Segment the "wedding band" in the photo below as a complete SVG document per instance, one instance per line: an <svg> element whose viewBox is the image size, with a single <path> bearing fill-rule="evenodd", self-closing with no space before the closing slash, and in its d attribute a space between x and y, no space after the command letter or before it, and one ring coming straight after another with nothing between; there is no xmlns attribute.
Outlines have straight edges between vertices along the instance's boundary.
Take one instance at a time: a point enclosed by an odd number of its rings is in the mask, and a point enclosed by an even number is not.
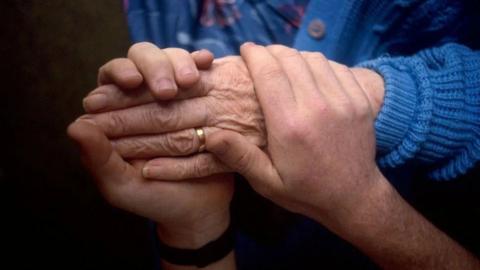
<svg viewBox="0 0 480 270"><path fill-rule="evenodd" d="M205 149L206 138L205 133L203 129L204 128L195 128L195 133L197 136L199 141L199 145L198 152L203 152Z"/></svg>

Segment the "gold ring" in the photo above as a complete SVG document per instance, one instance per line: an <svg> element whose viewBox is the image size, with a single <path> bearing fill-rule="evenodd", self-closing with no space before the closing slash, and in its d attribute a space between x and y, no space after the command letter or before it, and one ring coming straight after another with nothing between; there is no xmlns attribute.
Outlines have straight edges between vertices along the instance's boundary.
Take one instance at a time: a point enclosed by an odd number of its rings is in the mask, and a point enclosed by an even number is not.
<svg viewBox="0 0 480 270"><path fill-rule="evenodd" d="M205 133L203 129L204 128L195 128L195 133L197 136L199 141L199 145L198 152L203 152L205 149L206 138Z"/></svg>

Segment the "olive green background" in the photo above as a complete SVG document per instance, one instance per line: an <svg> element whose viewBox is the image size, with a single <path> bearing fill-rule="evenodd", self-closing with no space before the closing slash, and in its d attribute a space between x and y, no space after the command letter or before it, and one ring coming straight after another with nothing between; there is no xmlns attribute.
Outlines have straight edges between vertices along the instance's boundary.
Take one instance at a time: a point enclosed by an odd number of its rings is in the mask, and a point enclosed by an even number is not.
<svg viewBox="0 0 480 270"><path fill-rule="evenodd" d="M103 201L89 178L81 168L76 148L65 135L65 130L69 122L82 113L81 102L83 96L95 87L97 69L108 59L124 56L129 46L128 34L120 0L1 0L0 5L1 38L0 49L2 60L0 65L1 83L1 131L0 198L1 204L0 229L0 269L151 269L154 260L146 221L112 208Z"/></svg>

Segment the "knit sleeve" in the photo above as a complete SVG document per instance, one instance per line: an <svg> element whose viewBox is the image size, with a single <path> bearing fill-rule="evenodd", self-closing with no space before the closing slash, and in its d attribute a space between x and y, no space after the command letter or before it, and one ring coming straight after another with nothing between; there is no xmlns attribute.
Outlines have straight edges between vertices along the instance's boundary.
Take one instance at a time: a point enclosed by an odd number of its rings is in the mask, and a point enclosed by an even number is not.
<svg viewBox="0 0 480 270"><path fill-rule="evenodd" d="M480 52L471 50L466 47L456 44L448 44L441 47L424 50L410 57L384 57L362 63L358 66L373 69L384 77L385 85L385 93L384 104L375 122L378 154L378 162L381 167L397 167L412 158L432 167L430 177L437 180L449 180L465 173L480 159Z"/></svg>

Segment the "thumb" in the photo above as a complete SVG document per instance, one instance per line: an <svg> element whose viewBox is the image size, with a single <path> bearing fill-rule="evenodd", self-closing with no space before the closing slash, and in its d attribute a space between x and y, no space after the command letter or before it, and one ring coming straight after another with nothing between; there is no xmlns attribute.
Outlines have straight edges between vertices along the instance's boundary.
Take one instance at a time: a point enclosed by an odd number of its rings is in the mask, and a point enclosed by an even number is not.
<svg viewBox="0 0 480 270"><path fill-rule="evenodd" d="M283 183L269 157L259 148L255 145L247 141L245 137L233 131L222 130L209 135L206 142L206 149L212 153L226 165L235 171L243 175L257 192L267 197L273 193L277 193L283 187Z"/></svg>
<svg viewBox="0 0 480 270"><path fill-rule="evenodd" d="M67 134L80 146L82 159L87 168L97 181L106 182L118 181L122 179L129 179L127 173L132 172L129 168L129 164L124 161L113 149L108 139L98 126L85 120L77 120L68 127Z"/></svg>

